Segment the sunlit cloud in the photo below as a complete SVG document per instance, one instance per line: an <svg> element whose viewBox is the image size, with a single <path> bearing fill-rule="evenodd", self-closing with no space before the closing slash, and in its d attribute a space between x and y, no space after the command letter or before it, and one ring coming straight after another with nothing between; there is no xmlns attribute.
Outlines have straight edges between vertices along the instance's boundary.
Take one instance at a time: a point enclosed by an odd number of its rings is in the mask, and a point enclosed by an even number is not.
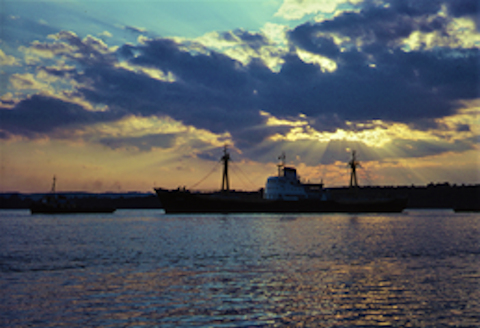
<svg viewBox="0 0 480 328"><path fill-rule="evenodd" d="M268 24L258 33L251 33L243 30L239 30L224 32L214 32L208 33L194 40L206 48L198 48L193 44L187 43L189 47L189 51L196 51L200 53L207 53L204 49L210 49L224 54L240 62L244 65L248 65L253 59L260 59L268 68L277 72L283 62L282 56L286 54L288 50L285 35L286 27L274 24ZM185 42L185 40L180 41Z"/></svg>
<svg viewBox="0 0 480 328"><path fill-rule="evenodd" d="M313 0L284 0L283 3L275 15L286 19L293 20L297 20L302 18L307 15L316 14L320 12L327 13L333 13L340 5L345 4L354 4L360 2L364 0L325 0L321 1Z"/></svg>
<svg viewBox="0 0 480 328"><path fill-rule="evenodd" d="M116 64L115 65L116 67L128 70L135 73L141 73L146 75L154 79L165 82L170 82L172 83L176 81L175 77L174 76L171 72L166 73L159 69L146 67L137 65L134 65L123 61Z"/></svg>
<svg viewBox="0 0 480 328"><path fill-rule="evenodd" d="M205 147L214 148L220 147L227 143L232 144L231 137L228 133L220 134L215 134L209 131L202 129L197 129L191 126L187 126L168 117L161 118L153 116L149 117L142 117L130 116L115 122L109 123L101 123L87 127L82 132L83 138L91 140L98 140L100 143L115 149L120 148L149 151L155 148L161 148L184 147L189 144L197 142L201 142ZM204 151L198 149L192 153Z"/></svg>
<svg viewBox="0 0 480 328"><path fill-rule="evenodd" d="M20 47L19 50L25 53L28 58L36 58L37 61L40 58L53 58L58 55L72 53L75 48L63 42L47 43L43 43L38 41L34 41L29 47L23 46ZM36 60L31 59L27 62L32 62ZM52 36L52 38L59 39L55 36Z"/></svg>
<svg viewBox="0 0 480 328"><path fill-rule="evenodd" d="M334 132L318 131L308 124L308 119L304 117L294 120L277 119L268 113L262 112L262 115L267 117L266 124L272 126L279 125L291 127L286 133L278 133L270 136L269 140L276 142L298 142L313 141L325 144L329 144L335 141L340 141L356 145L364 145L377 153L376 157L382 157L387 158L391 157L406 158L417 157L423 154L445 153L451 151L462 152L473 148L472 140L479 136L475 129L469 127L474 125L478 126L477 112L470 109L459 114L439 120L438 127L430 130L417 130L406 124L387 122L376 120L364 122L346 122L347 129L339 128Z"/></svg>
<svg viewBox="0 0 480 328"><path fill-rule="evenodd" d="M18 101L11 92L6 92L5 94L1 95L0 96L0 102L4 108L9 109L13 108Z"/></svg>
<svg viewBox="0 0 480 328"><path fill-rule="evenodd" d="M42 82L37 79L33 74L29 73L23 74L11 74L9 81L14 90L34 90L38 91L43 90L48 90L49 88L48 83Z"/></svg>
<svg viewBox="0 0 480 328"><path fill-rule="evenodd" d="M301 58L304 62L308 63L312 63L318 65L322 71L323 72L333 72L337 69L337 65L335 61L330 59L327 57L315 54L305 51L301 49L296 49L297 53L300 59Z"/></svg>
<svg viewBox="0 0 480 328"><path fill-rule="evenodd" d="M296 120L294 119L280 119L273 116L271 114L264 111L260 111L260 115L264 117L267 119L265 123L267 126L293 126L291 127L300 126L304 126L308 124L309 123L305 120L306 116L302 114L300 114L298 118Z"/></svg>
<svg viewBox="0 0 480 328"><path fill-rule="evenodd" d="M446 26L445 31L434 30L429 32L420 30L414 31L405 39L401 41L404 50L408 51L424 49L432 49L436 47L465 48L480 48L480 35L473 20L466 18L456 18L450 20Z"/></svg>
<svg viewBox="0 0 480 328"><path fill-rule="evenodd" d="M110 38L113 36L109 31L104 31L100 33L97 35L105 37Z"/></svg>
<svg viewBox="0 0 480 328"><path fill-rule="evenodd" d="M0 48L0 66L18 66L20 65L18 61L14 56L8 55L6 55Z"/></svg>

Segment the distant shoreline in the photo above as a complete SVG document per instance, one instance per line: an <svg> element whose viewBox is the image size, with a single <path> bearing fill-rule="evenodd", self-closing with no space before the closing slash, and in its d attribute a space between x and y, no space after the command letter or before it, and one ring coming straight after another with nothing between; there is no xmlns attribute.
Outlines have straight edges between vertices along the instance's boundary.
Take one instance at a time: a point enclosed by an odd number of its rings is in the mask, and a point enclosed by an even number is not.
<svg viewBox="0 0 480 328"><path fill-rule="evenodd" d="M371 186L361 187L360 189L366 192L379 192L409 197L409 208L451 208L479 206L480 202L480 184L472 185L451 185L447 183L431 184L425 186ZM113 193L62 192L58 193L74 200L78 203L99 204L113 206L118 209L161 209L162 205L154 193L129 192L125 193ZM0 209L27 209L35 201L43 197L46 193L0 193ZM327 188L332 194L341 193L350 189L346 187L335 187L331 188Z"/></svg>

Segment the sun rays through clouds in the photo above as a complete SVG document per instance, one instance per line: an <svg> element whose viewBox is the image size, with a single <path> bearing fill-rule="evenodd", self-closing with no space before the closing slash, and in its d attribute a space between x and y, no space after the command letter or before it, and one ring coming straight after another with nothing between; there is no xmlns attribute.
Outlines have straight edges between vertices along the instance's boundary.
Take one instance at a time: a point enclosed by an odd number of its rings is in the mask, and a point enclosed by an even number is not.
<svg viewBox="0 0 480 328"><path fill-rule="evenodd" d="M43 191L42 180L49 181L55 171L68 177L67 188L100 191L109 189L150 190L153 182L162 180L166 187L189 184L202 176L220 155L224 144L230 145L234 159L250 168L258 187L262 186L267 175L275 173L275 160L283 150L305 179L324 180L327 185L345 185L348 150L356 149L363 164L363 184L422 184L430 182L478 183L479 147L479 4L474 0L382 1L355 0L307 1L285 0L248 3L199 1L184 11L181 3L139 1L136 5L106 1L57 3L53 1L33 2L28 7L9 0L2 15L4 32L1 42L0 61L2 72L0 136L2 145L2 190ZM116 15L110 17L104 14L109 10Z"/></svg>

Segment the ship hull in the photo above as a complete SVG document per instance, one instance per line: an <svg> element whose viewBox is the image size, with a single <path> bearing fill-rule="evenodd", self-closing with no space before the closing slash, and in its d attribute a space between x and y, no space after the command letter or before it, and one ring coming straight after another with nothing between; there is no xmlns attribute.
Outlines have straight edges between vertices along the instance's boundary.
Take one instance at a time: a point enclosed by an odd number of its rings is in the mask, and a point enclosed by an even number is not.
<svg viewBox="0 0 480 328"><path fill-rule="evenodd" d="M376 212L380 213L393 212L401 212L407 206L407 199L386 199L373 201L346 201L332 200L310 199L291 201L263 199L260 193L254 194L250 193L214 194L191 193L187 191L174 190L156 189L157 194L165 212L169 214L178 213L336 213L361 213Z"/></svg>

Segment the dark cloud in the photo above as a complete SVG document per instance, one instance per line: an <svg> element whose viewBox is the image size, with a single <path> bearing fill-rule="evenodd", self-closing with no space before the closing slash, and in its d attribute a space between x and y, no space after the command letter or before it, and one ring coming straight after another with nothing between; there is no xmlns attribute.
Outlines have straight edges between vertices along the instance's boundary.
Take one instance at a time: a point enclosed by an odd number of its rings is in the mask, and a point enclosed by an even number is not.
<svg viewBox="0 0 480 328"><path fill-rule="evenodd" d="M470 132L471 130L469 125L467 124L458 124L456 127L456 131L459 132Z"/></svg>
<svg viewBox="0 0 480 328"><path fill-rule="evenodd" d="M268 137L272 135L278 134L283 135L290 131L291 127L287 126L259 126L257 127L247 128L239 130L235 134L235 145L240 149L248 149L257 146L260 142L264 140Z"/></svg>
<svg viewBox="0 0 480 328"><path fill-rule="evenodd" d="M356 51L344 52L340 57L338 69L332 73L323 73L314 65L305 63L295 56L288 57L280 72L275 77L275 83L263 84L259 91L263 102L261 107L266 111L278 115L294 115L301 112L311 117L331 116L336 115L342 120L380 119L389 121L410 122L423 119L432 119L455 113L456 101L462 99L472 99L478 96L477 82L479 77L478 62L479 54L478 50L458 50L452 51L445 49L445 52L404 52L400 50L388 51L378 54L375 60L375 67L370 67L366 57Z"/></svg>
<svg viewBox="0 0 480 328"><path fill-rule="evenodd" d="M15 104L15 100L11 99L0 99L0 105L1 103L0 107L1 109L1 105L6 106L6 107L9 106L13 106Z"/></svg>
<svg viewBox="0 0 480 328"><path fill-rule="evenodd" d="M478 0L454 0L447 2L447 6L450 13L455 17L467 17L472 19L476 24L477 31L480 31L480 4Z"/></svg>
<svg viewBox="0 0 480 328"><path fill-rule="evenodd" d="M255 50L259 50L262 47L270 44L269 40L262 34L261 33L257 33L246 31L242 29L237 29L232 32L228 32L226 33L231 33L241 40L242 43ZM236 38L232 38L230 39L234 39Z"/></svg>
<svg viewBox="0 0 480 328"><path fill-rule="evenodd" d="M52 56L56 55L60 55L65 58L83 65L88 66L101 64L102 65L107 65L115 61L114 57L108 53L108 48L101 40L91 36L88 36L82 39L73 32L69 31L61 31L53 36L58 40L54 43L42 43L35 41L30 46L31 49L38 51L50 53Z"/></svg>
<svg viewBox="0 0 480 328"><path fill-rule="evenodd" d="M156 39L134 49L129 45L120 50L123 57L130 58L131 64L158 69L175 76L176 82L162 81L124 69L114 67L114 65L92 65L86 68L79 79L89 82L89 87L79 89L89 101L122 107L136 115L145 116L157 115L162 116L168 115L187 124L219 133L230 131L232 134L239 129L262 123L254 102L255 80L252 76L249 67L245 67L229 57L213 52L209 54L194 54L181 50L178 44L168 39ZM136 57L129 56L136 51Z"/></svg>
<svg viewBox="0 0 480 328"><path fill-rule="evenodd" d="M184 82L200 88L204 88L208 91L215 89L219 92L227 92L229 93L238 92L247 87L248 81L247 76L241 68L241 64L227 56L213 51L208 54L195 54L179 49L179 44L169 39L155 39L146 42L144 46L140 46L141 55L140 55L130 61L134 64L148 66L159 68L167 72L169 71L173 72L175 76Z"/></svg>
<svg viewBox="0 0 480 328"><path fill-rule="evenodd" d="M39 66L38 71L43 71L48 74L53 76L62 78L74 75L77 75L77 70L74 68L67 68L67 69L59 67L55 67L51 66L53 67L40 67Z"/></svg>
<svg viewBox="0 0 480 328"><path fill-rule="evenodd" d="M136 50L136 46L135 46L131 44L125 44L123 45L117 49L116 54L120 59L120 60L124 60L122 59L128 60L134 57L137 52Z"/></svg>
<svg viewBox="0 0 480 328"><path fill-rule="evenodd" d="M335 58L340 54L340 50L331 37L327 37L323 36L319 37L316 35L321 29L319 24L306 23L297 27L288 33L288 37L290 42L294 45L298 47L306 50L312 53L319 54L331 58Z"/></svg>
<svg viewBox="0 0 480 328"><path fill-rule="evenodd" d="M10 139L11 137L12 136L8 133L4 131L1 131L0 129L0 139L3 140Z"/></svg>
<svg viewBox="0 0 480 328"><path fill-rule="evenodd" d="M337 116L341 120L383 119L389 121L412 122L419 124L435 118L455 113L457 101L461 99L473 99L478 97L479 65L479 49L463 49L437 48L430 50L405 51L401 47L401 41L415 31L429 32L438 31L447 37L446 26L449 21L447 17L435 16L442 7L443 1L399 1L388 1L389 6L379 6L375 1L366 1L362 10L358 12L346 12L332 19L317 23L305 23L290 31L288 35L292 45L310 52L335 59L339 68L333 73L319 73L315 66L304 63L293 55L288 56L277 80L288 80L288 83L277 83L275 90L268 90L274 101L268 102L267 111L278 108L274 113L291 113L291 109L295 108L312 117ZM351 41L343 44L341 53L328 33L349 37ZM357 43L363 44L361 49L357 49Z"/></svg>
<svg viewBox="0 0 480 328"><path fill-rule="evenodd" d="M363 9L358 12L345 12L335 18L311 25L317 32L330 33L337 33L351 38L354 46L356 40L361 40L363 44L380 43L385 46L392 46L399 40L406 38L413 32L419 30L425 32L430 32L436 30L444 32L447 24L448 20L439 16L432 19L432 15L437 14L441 7L441 1L418 1L397 0L393 1L388 1L389 6L378 5L376 1L366 1L363 5ZM310 33L311 28L306 28L304 32L300 31L306 26L304 25L296 28L293 32L299 34Z"/></svg>
<svg viewBox="0 0 480 328"><path fill-rule="evenodd" d="M116 120L123 116L122 113L110 111L106 112L95 112L89 111L77 104L71 103L55 98L39 95L38 94L21 101L12 109L0 109L1 114L0 128L5 132L32 137L51 133L57 129L62 128L79 128L86 125L101 122L106 122Z"/></svg>

